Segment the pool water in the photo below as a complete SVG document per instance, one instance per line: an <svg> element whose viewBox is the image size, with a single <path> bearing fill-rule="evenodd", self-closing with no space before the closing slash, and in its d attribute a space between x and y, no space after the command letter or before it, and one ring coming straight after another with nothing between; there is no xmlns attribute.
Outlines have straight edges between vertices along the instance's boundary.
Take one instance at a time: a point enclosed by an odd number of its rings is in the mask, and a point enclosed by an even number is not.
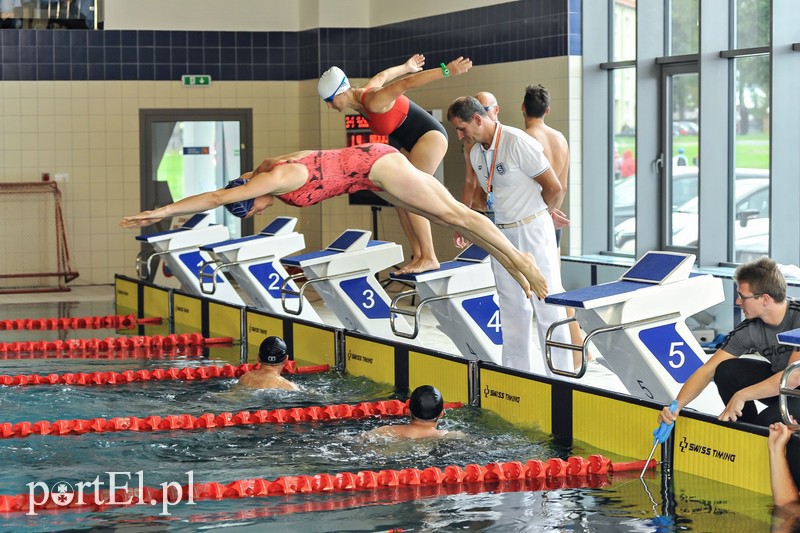
<svg viewBox="0 0 800 533"><path fill-rule="evenodd" d="M96 512L74 510L37 511L37 516L11 512L2 516L2 531L46 531L115 528L182 531L223 528L258 531L544 531L769 531L772 523L770 497L699 478L676 474L673 491L663 489L659 474L650 471L642 483L636 473L621 473L595 480L595 486L563 488L525 483L487 486L423 487L303 494L176 504L165 511L160 505L107 506ZM372 419L260 425L185 431L125 432L60 436L32 435L26 438L0 440L0 495L29 493L29 484L90 483L96 478L108 484L110 472L130 473L130 486L158 487L164 482L193 483L218 482L224 485L234 480L370 470L437 467L588 455L599 450L560 446L538 430L516 428L490 412L472 406L448 410L440 427L465 433L463 438L432 441L394 441L369 435L370 429L402 419ZM215 413L374 401L398 398L392 388L352 376L329 373L292 376L302 391L258 391L234 389L235 380L167 381L95 386L46 385L15 387L0 386L0 422L10 422L104 417ZM0 359L0 374L113 371L225 364L210 350L202 357L103 359L46 358ZM54 332L12 332L18 338L1 340L39 340ZM86 337L107 337L115 333L80 330L69 334ZM616 461L637 460L603 453ZM120 474L118 486L129 480ZM26 317L49 316L40 312Z"/></svg>

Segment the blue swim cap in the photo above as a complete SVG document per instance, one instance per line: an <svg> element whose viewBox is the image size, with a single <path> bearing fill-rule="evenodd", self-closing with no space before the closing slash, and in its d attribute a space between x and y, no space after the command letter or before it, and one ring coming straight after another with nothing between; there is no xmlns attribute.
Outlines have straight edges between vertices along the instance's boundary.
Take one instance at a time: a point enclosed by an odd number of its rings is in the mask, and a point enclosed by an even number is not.
<svg viewBox="0 0 800 533"><path fill-rule="evenodd" d="M441 393L435 387L428 385L424 385L416 388L412 393L409 400L409 408L412 415L417 419L430 421L439 417L443 410L443 399Z"/></svg>
<svg viewBox="0 0 800 533"><path fill-rule="evenodd" d="M230 213L239 218L245 218L246 216L253 207L254 203L254 199L252 197L251 199L243 200L223 205ZM238 178L230 181L225 187L225 189L229 189L235 187L245 184L247 180L242 178Z"/></svg>
<svg viewBox="0 0 800 533"><path fill-rule="evenodd" d="M287 348L285 342L280 337L274 336L269 336L261 344L259 348L259 362L267 364L279 364L286 360L287 356Z"/></svg>

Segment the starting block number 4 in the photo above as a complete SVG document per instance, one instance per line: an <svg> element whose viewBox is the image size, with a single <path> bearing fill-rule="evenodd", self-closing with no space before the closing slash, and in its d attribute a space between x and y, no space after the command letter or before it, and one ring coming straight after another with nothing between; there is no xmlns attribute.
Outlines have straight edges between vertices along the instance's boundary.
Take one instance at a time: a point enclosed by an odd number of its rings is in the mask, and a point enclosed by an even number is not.
<svg viewBox="0 0 800 533"><path fill-rule="evenodd" d="M492 294L462 301L462 306L470 316L492 342L496 345L502 345L502 334L499 308L496 303Z"/></svg>
<svg viewBox="0 0 800 533"><path fill-rule="evenodd" d="M696 353L681 335L677 331L675 322L641 331L638 336L642 342L666 371L670 374L677 383L684 383L703 363Z"/></svg>

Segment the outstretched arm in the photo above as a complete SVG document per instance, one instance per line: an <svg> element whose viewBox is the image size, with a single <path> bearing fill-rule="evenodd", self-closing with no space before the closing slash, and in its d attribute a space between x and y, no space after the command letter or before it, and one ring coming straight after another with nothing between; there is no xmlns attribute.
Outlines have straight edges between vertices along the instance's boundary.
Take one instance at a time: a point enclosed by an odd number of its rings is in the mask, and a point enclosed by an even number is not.
<svg viewBox="0 0 800 533"><path fill-rule="evenodd" d="M420 71L392 82L385 86L367 93L364 103L368 111L375 112L383 112L392 105L394 101L408 90L419 87L431 82L445 77L443 69L437 68ZM466 72L472 67L472 60L459 57L446 65L450 77L457 76Z"/></svg>
<svg viewBox="0 0 800 533"><path fill-rule="evenodd" d="M410 58L404 64L388 68L372 77L364 86L364 88L382 87L387 83L401 76L421 71L425 63L425 57L421 54L416 54Z"/></svg>
<svg viewBox="0 0 800 533"><path fill-rule="evenodd" d="M681 409L694 400L709 384L713 379L718 366L722 361L735 357L722 349L718 349L713 356L690 376L686 381L677 395L678 408L673 412L670 412L669 406L665 406L659 416L659 422L670 424L676 420Z"/></svg>
<svg viewBox="0 0 800 533"><path fill-rule="evenodd" d="M770 472L770 478L774 504L782 507L794 504L794 506L800 505L800 493L797 486L792 477L786 456L786 446L791 437L792 431L782 423L774 423L769 426L769 434L768 441Z"/></svg>
<svg viewBox="0 0 800 533"><path fill-rule="evenodd" d="M135 228L148 226L168 217L202 212L235 202L277 193L282 193L297 189L304 183L307 176L290 168L300 165L287 165L271 170L271 164L266 168L264 163L253 172L246 173L241 177L248 180L241 186L207 192L185 198L174 203L152 210L144 211L136 215L123 217L119 224L123 228ZM271 198L262 201L258 201L251 212L255 212L271 205Z"/></svg>

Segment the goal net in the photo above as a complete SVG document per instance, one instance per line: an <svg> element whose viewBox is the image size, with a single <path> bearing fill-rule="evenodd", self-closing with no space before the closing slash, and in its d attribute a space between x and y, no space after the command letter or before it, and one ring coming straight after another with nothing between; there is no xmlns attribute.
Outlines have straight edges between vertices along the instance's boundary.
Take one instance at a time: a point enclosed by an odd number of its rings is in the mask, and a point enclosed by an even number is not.
<svg viewBox="0 0 800 533"><path fill-rule="evenodd" d="M71 268L61 205L61 194L55 182L31 182L27 183L0 183L0 211L3 222L0 229L0 293L50 292L71 290L65 284L79 276Z"/></svg>

